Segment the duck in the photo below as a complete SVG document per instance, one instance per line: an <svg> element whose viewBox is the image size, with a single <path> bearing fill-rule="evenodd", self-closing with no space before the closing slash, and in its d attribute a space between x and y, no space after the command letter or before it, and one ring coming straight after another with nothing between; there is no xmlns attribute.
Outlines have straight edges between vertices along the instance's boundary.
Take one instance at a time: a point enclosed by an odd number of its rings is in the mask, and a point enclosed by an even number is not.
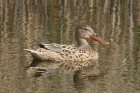
<svg viewBox="0 0 140 93"><path fill-rule="evenodd" d="M109 43L98 36L89 25L79 25L76 27L75 34L75 39L77 43L77 46L75 45L58 44L54 43L41 43L37 45L41 48L39 48L35 50L29 49L23 49L29 52L32 56L35 59L42 60L59 61L89 61L98 59L98 54L95 49L91 47L88 43L86 39L90 38L91 39L98 42L98 43L103 44L109 44Z"/></svg>

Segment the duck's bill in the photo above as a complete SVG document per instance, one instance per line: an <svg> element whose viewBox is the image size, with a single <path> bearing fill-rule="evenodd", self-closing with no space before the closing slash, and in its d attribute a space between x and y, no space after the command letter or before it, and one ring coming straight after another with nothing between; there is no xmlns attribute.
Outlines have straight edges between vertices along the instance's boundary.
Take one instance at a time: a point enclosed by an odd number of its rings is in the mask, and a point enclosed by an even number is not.
<svg viewBox="0 0 140 93"><path fill-rule="evenodd" d="M90 37L92 39L100 43L101 44L110 44L108 42L102 39L97 35L92 34Z"/></svg>

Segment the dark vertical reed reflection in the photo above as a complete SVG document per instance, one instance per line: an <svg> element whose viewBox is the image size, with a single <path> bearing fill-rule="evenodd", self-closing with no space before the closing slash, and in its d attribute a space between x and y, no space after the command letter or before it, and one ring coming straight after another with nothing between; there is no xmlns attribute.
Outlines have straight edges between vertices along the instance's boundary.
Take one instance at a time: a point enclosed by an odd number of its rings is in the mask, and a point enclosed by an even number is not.
<svg viewBox="0 0 140 93"><path fill-rule="evenodd" d="M80 77L80 70L76 71L73 77L73 79L74 85L76 90L80 92L81 90L81 93L84 89L85 90L84 78Z"/></svg>

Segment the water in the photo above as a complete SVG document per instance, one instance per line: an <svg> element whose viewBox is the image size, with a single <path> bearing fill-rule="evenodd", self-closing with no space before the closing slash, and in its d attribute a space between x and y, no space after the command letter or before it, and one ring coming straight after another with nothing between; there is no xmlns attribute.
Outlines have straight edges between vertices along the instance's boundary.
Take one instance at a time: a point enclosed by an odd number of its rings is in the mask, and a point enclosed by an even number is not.
<svg viewBox="0 0 140 93"><path fill-rule="evenodd" d="M55 1L51 0L0 0L0 83L0 93L78 93L139 93L140 91L140 30L139 11L140 7L139 6L140 2L132 0L59 0ZM80 23L87 24L91 26L99 36L103 38L111 44L107 45L101 45L93 41L88 40L90 44L99 54L99 58L96 65L86 68L79 70L68 69L63 67L59 68L56 63L43 62L39 62L33 61L29 53L23 50L24 48L35 49L39 48L35 44L34 39L43 42L49 43L72 44L76 44L74 36L75 27Z"/></svg>

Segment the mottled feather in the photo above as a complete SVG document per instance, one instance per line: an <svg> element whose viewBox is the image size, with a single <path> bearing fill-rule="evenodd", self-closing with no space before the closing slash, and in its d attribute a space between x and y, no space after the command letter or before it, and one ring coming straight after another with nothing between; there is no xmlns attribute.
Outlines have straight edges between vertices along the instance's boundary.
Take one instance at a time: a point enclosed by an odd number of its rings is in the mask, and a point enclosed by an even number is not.
<svg viewBox="0 0 140 93"><path fill-rule="evenodd" d="M33 58L42 60L46 60L63 61L84 61L82 62L86 61L98 59L98 54L93 48L89 46L86 40L86 38L90 38L96 40L94 41L98 41L101 44L107 44L109 43L105 41L100 38L96 34L92 29L90 26L86 25L81 25L76 28L75 34L75 38L77 42L77 47L72 45L68 45L52 43L48 44L43 43L39 43L38 45L40 48L36 50L24 49L29 52L30 52L30 53L33 57ZM79 64L79 62L74 63L77 64Z"/></svg>

